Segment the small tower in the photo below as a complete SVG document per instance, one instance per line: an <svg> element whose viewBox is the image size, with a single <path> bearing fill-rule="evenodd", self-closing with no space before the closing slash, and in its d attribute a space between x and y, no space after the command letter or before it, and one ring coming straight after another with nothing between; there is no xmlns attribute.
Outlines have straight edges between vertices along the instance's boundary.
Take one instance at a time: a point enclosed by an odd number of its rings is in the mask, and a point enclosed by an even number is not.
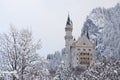
<svg viewBox="0 0 120 80"><path fill-rule="evenodd" d="M87 27L86 33L85 33L88 39L90 39L89 36L88 28Z"/></svg>
<svg viewBox="0 0 120 80"><path fill-rule="evenodd" d="M65 38L65 48L66 58L65 63L66 65L64 66L69 67L70 65L70 54L71 56L70 51L71 45L73 41L72 30L73 32L73 25L71 20L70 19L69 14L68 17L65 29L66 34L64 38Z"/></svg>

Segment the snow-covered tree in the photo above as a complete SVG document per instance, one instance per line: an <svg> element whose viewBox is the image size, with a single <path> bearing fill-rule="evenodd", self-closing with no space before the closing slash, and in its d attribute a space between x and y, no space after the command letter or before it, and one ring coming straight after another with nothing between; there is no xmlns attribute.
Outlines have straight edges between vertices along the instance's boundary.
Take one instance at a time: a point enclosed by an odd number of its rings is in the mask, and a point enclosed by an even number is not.
<svg viewBox="0 0 120 80"><path fill-rule="evenodd" d="M37 61L31 65L33 67L28 67L27 70L28 70L28 74L26 74L27 79L25 80L51 80L51 76L47 68L47 64L48 64L47 60L43 58L40 58L39 61Z"/></svg>
<svg viewBox="0 0 120 80"><path fill-rule="evenodd" d="M65 61L65 48L64 48L60 51L62 52L57 51L53 54L48 54L47 56L47 60L48 62L47 67L52 77L54 77L56 73L56 72L59 68L59 66L60 66L62 61Z"/></svg>
<svg viewBox="0 0 120 80"><path fill-rule="evenodd" d="M101 60L100 61L96 63L83 73L80 75L79 79L84 80L119 80L120 78L119 73L120 75L120 70L119 65L120 67L120 61L115 59L107 59L106 57L102 56L101 55Z"/></svg>
<svg viewBox="0 0 120 80"><path fill-rule="evenodd" d="M97 58L95 59L99 58L99 55L103 55L107 57L107 56L109 57L113 57L119 59L120 59L120 51L119 53L120 47L120 35L119 37L120 33L120 14L119 16L120 12L120 3L118 3L115 7L109 8L108 9L102 8L96 8L92 10L92 11L87 17L82 30L82 34L84 34L85 30L88 29L89 33L88 31L91 40L93 40L96 45L95 50L96 48L95 53L95 54Z"/></svg>
<svg viewBox="0 0 120 80"><path fill-rule="evenodd" d="M14 28L11 27L10 33L5 33L0 35L0 52L2 59L1 59L2 64L0 65L1 67L1 71L15 71L13 70L17 71L17 77L15 75L10 75L12 76L11 79L13 80L17 80L18 77L19 80L31 80L26 78L28 78L28 75L30 75L30 71L32 71L32 72L37 74L38 75L43 74L40 76L43 76L45 74L49 75L47 73L46 74L47 70L42 68L44 67L42 66L44 62L41 58L37 53L37 49L38 51L41 47L40 40L36 41L33 38L31 31L27 30L28 29L23 29L19 31ZM33 80L35 80L34 78Z"/></svg>
<svg viewBox="0 0 120 80"><path fill-rule="evenodd" d="M53 76L54 76L56 72L57 68L58 69L62 59L62 56L60 52L58 51L57 51L53 54L48 54L47 58L48 62L48 66L47 66L49 71L52 77Z"/></svg>
<svg viewBox="0 0 120 80"><path fill-rule="evenodd" d="M82 73L86 70L85 67L82 66L82 65L74 68L72 67L65 68L65 66L64 61L62 61L57 71L56 72L56 76L52 79L55 80L78 80L80 75L82 74L80 73Z"/></svg>

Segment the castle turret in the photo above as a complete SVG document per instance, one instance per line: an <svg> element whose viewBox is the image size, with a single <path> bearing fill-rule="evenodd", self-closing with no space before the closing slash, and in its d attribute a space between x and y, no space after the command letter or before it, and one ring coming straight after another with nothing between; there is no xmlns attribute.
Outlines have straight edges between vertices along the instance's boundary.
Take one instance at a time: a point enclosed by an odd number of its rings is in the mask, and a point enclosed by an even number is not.
<svg viewBox="0 0 120 80"><path fill-rule="evenodd" d="M73 25L71 20L70 19L69 14L68 17L65 29L66 34L65 37L65 46L66 58L66 62L65 60L66 67L69 67L70 65L70 50L73 39L72 33L73 29Z"/></svg>
<svg viewBox="0 0 120 80"><path fill-rule="evenodd" d="M65 37L66 42L67 41L66 43L67 46L68 43L67 42L69 42L69 41L73 39L72 33L73 27L72 21L70 19L69 14L68 17L65 29L66 34Z"/></svg>

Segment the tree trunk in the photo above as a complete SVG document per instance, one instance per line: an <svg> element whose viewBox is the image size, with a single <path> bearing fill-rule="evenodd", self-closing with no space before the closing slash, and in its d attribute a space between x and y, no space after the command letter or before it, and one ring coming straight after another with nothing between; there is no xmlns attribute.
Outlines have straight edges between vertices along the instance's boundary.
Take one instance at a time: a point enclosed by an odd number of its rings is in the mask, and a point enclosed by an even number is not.
<svg viewBox="0 0 120 80"><path fill-rule="evenodd" d="M23 75L23 69L21 73L22 73L22 75L21 80L24 80Z"/></svg>
<svg viewBox="0 0 120 80"><path fill-rule="evenodd" d="M13 74L13 80L16 80L16 78Z"/></svg>

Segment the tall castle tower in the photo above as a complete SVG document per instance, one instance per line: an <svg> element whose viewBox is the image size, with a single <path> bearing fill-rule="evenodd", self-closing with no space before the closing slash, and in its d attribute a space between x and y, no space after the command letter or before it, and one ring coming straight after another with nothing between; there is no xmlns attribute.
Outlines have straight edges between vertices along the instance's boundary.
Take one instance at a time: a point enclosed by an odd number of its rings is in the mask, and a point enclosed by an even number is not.
<svg viewBox="0 0 120 80"><path fill-rule="evenodd" d="M94 59L94 45L90 40L88 33L88 28L85 33L86 34L83 34L80 38L79 36L78 40L73 40L72 32L73 30L73 25L71 20L70 19L69 14L68 17L66 25L65 30L66 33L64 39L65 37L65 55L66 53L65 58L66 58L65 61L65 66L66 68L69 67L85 66L83 67L88 68L92 63L93 65Z"/></svg>
<svg viewBox="0 0 120 80"><path fill-rule="evenodd" d="M69 14L68 17L65 29L66 34L64 38L65 38L65 48L66 46L65 51L66 55L66 59L65 63L67 67L70 66L70 50L73 39L72 33L73 29L73 25L71 20L70 19Z"/></svg>

